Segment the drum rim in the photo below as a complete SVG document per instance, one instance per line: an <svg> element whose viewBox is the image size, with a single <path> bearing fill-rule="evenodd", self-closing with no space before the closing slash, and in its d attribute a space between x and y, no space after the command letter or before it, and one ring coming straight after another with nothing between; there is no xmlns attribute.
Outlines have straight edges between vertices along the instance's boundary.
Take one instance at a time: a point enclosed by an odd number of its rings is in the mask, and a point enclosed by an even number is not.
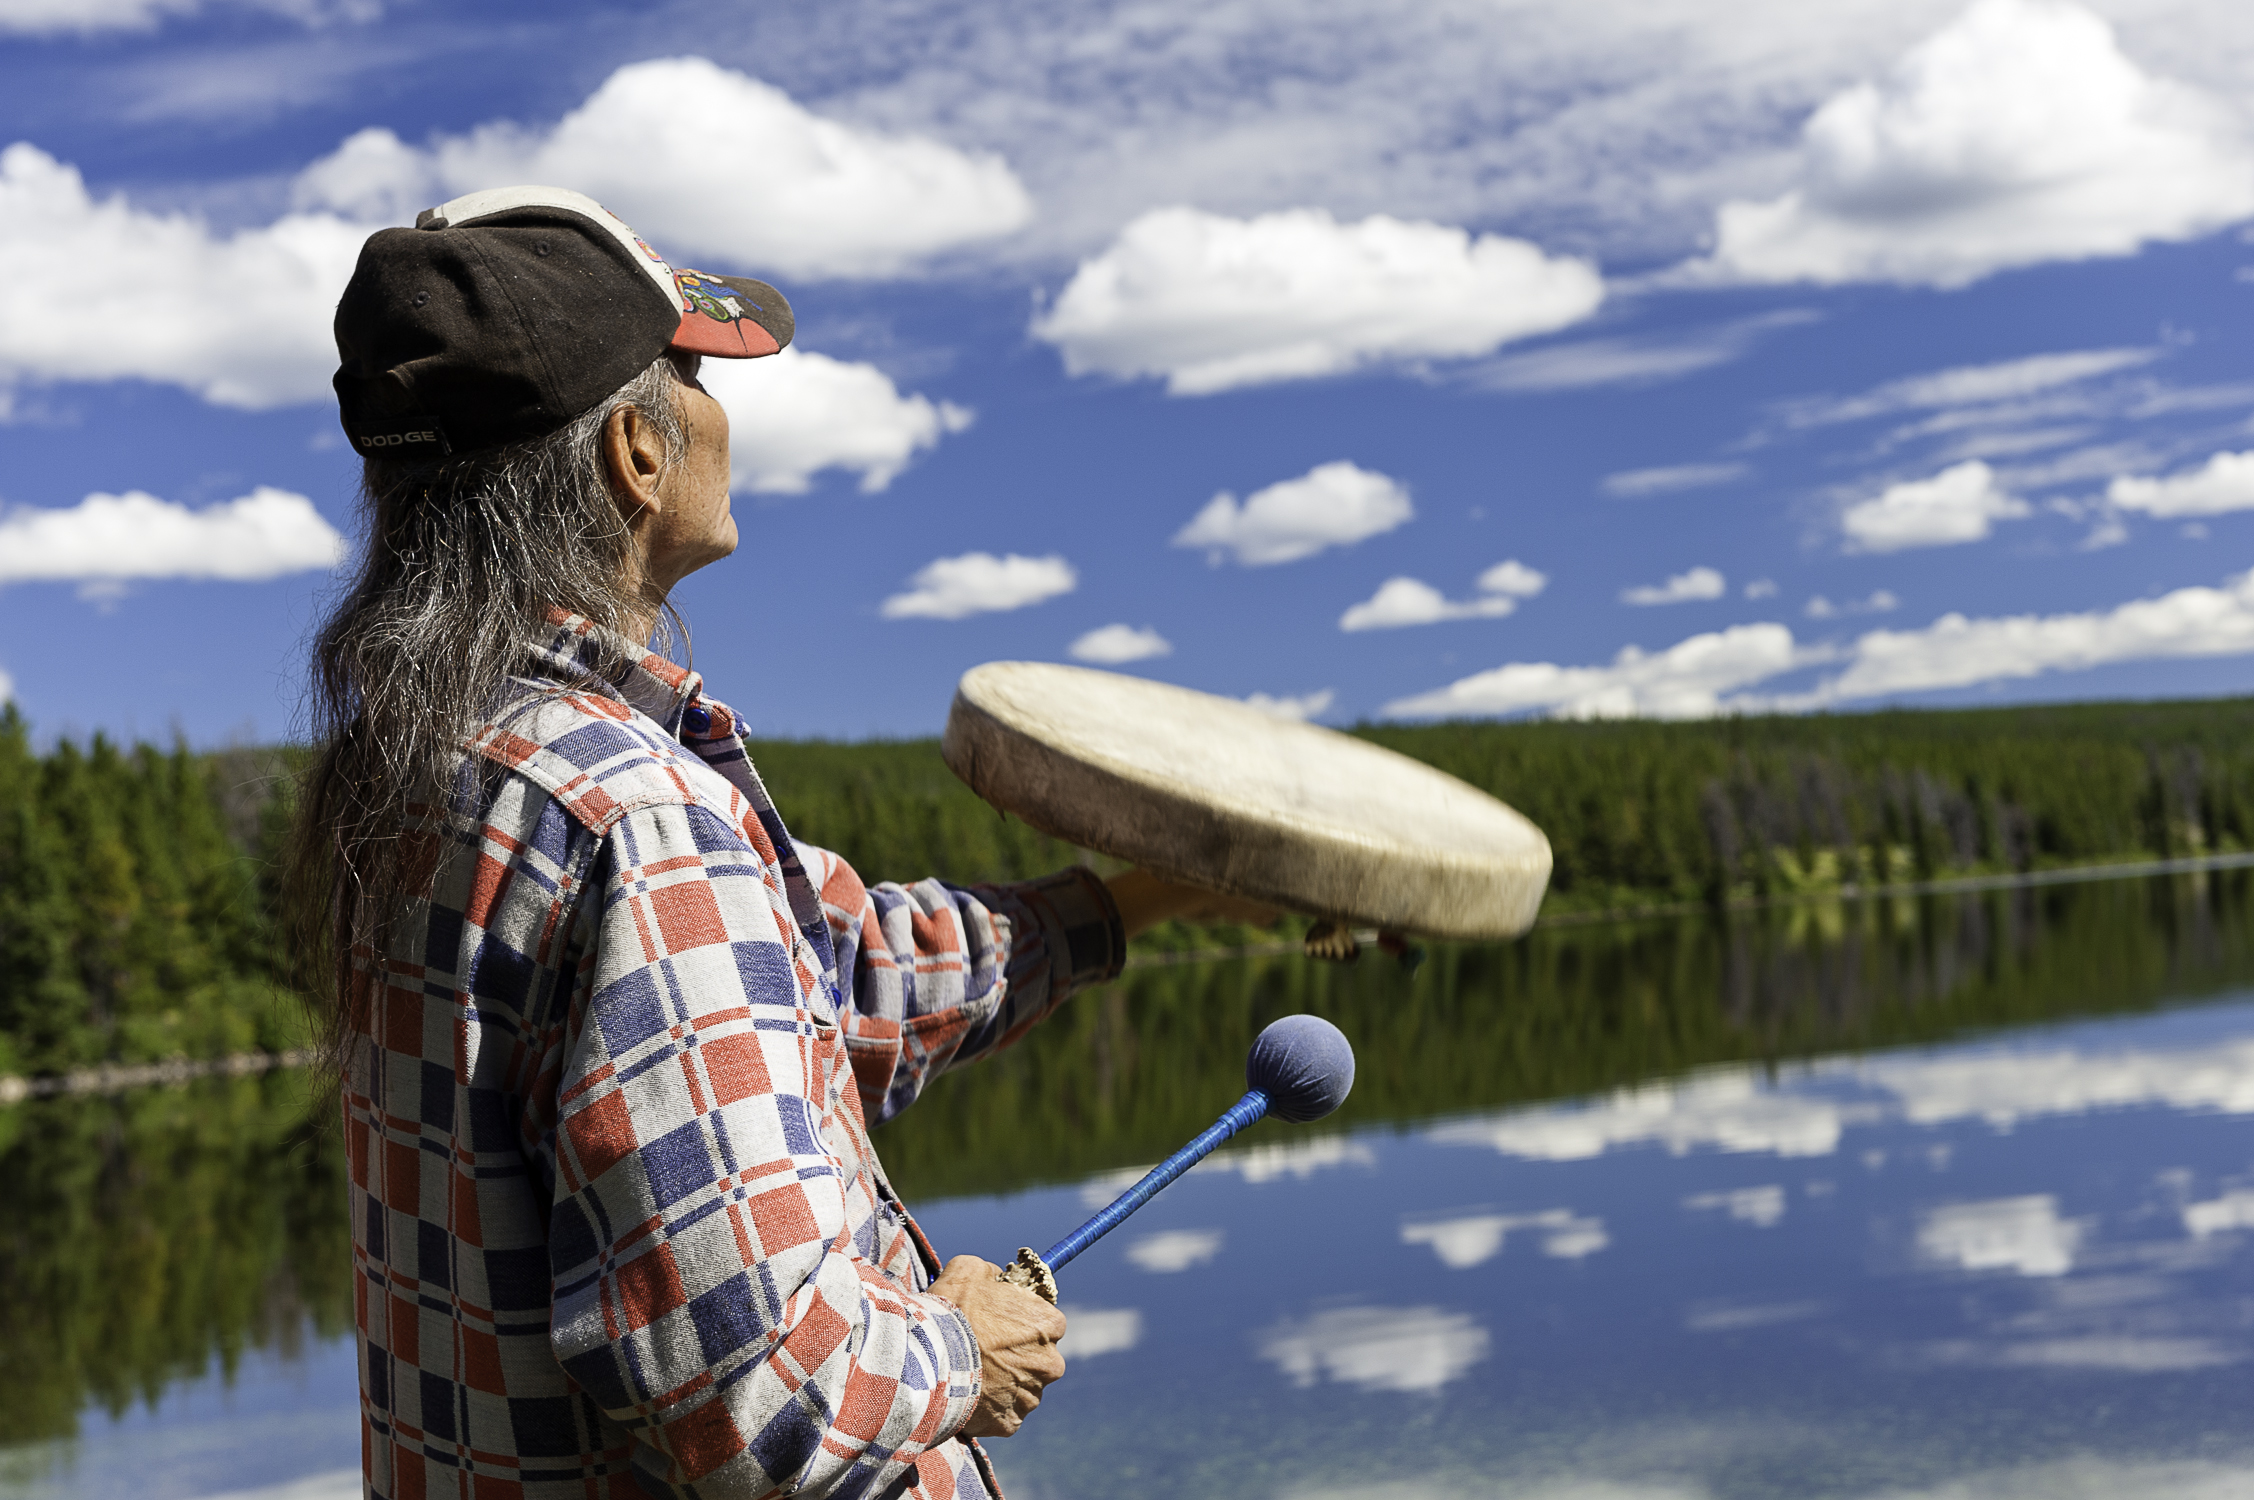
<svg viewBox="0 0 2254 1500"><path fill-rule="evenodd" d="M1000 716L979 690L991 667L1099 678L1256 714L1258 710L1175 685L1054 663L998 662L971 669L958 686L941 749L948 764L979 796L1053 837L1140 865L1153 873L1345 922L1472 940L1516 936L1533 923L1553 860L1546 835L1518 810L1461 779L1397 751L1318 726L1281 721L1268 726L1283 734L1299 730L1331 750L1342 744L1407 768L1508 816L1505 826L1524 837L1524 849L1488 852L1381 842L1360 830L1271 808L1226 807L1197 799L1132 762L1097 749L1062 750ZM1207 869L1183 865L1156 842L1088 808L1102 807L1121 791L1156 801L1170 816L1147 822L1174 830L1173 848L1196 847L1199 829L1225 831L1229 854ZM1326 859L1287 847L1293 840L1339 856ZM1031 773L998 788L1008 766Z"/></svg>

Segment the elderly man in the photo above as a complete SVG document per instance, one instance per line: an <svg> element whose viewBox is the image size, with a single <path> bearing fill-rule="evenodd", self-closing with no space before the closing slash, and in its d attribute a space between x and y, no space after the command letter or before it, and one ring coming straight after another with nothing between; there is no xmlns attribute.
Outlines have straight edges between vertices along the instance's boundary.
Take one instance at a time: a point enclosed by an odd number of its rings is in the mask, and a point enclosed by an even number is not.
<svg viewBox="0 0 2254 1500"><path fill-rule="evenodd" d="M726 413L696 382L700 358L771 355L793 332L784 299L759 282L676 270L592 199L553 188L473 193L369 239L336 315L342 424L364 461L365 547L356 579L318 635L314 664L319 753L303 785L295 865L304 951L320 956L350 1164L367 1493L381 1498L999 1494L977 1436L1011 1434L1062 1371L1063 1316L974 1257L939 1260L889 1186L868 1135L940 1071L1006 1046L1077 989L1117 974L1130 931L1200 904L1200 895L1131 873L1107 886L1080 868L1018 885L867 884L836 855L794 841L746 752L738 716L658 651L673 584L735 550ZM740 585L766 602L761 702L780 715L807 674L853 670L827 653L803 568L764 556Z"/></svg>

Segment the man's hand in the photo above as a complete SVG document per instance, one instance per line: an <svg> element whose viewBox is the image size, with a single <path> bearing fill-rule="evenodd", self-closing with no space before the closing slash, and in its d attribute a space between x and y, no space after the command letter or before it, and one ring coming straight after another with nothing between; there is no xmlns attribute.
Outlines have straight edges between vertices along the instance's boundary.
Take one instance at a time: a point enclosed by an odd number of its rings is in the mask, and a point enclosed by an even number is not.
<svg viewBox="0 0 2254 1500"><path fill-rule="evenodd" d="M1125 934L1130 937L1168 920L1202 923L1239 922L1256 926L1271 926L1283 915L1279 909L1247 898L1231 896L1163 879L1140 869L1131 869L1109 878L1106 883L1121 913Z"/></svg>
<svg viewBox="0 0 2254 1500"><path fill-rule="evenodd" d="M972 1255L961 1255L952 1258L927 1290L954 1303L965 1314L982 1353L983 1379L981 1397L961 1434L974 1437L1012 1435L1039 1404L1046 1385L1064 1375L1065 1362L1057 1347L1067 1327L1063 1313L1026 1289L999 1279L999 1267Z"/></svg>

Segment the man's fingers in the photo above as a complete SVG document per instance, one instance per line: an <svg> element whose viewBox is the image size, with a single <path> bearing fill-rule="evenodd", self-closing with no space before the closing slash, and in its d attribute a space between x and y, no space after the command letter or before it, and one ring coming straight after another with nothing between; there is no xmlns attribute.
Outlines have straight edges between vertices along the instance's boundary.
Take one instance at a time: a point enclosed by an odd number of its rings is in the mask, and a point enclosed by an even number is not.
<svg viewBox="0 0 2254 1500"><path fill-rule="evenodd" d="M940 1279L962 1279L974 1277L983 1273L986 1280L1000 1276L1000 1268L975 1255L961 1254L951 1257L945 1264Z"/></svg>

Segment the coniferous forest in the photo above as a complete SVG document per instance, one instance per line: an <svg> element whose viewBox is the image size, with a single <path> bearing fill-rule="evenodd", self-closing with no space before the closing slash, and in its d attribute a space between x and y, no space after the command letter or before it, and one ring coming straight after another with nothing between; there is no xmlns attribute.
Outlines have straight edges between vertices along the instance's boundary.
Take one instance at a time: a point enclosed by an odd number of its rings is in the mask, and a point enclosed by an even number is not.
<svg viewBox="0 0 2254 1500"><path fill-rule="evenodd" d="M1658 722L1389 724L1354 731L1496 792L1545 829L1556 855L1548 914L1793 896L1966 875L2254 849L2254 698L2210 701ZM306 1037L276 935L274 859L287 814L290 754L61 742L40 751L24 721L0 710L0 1074L48 1074L96 1064L286 1050ZM1079 857L1077 852L987 808L944 769L935 741L754 743L753 754L795 834L841 851L869 878L997 879L1032 874Z"/></svg>

